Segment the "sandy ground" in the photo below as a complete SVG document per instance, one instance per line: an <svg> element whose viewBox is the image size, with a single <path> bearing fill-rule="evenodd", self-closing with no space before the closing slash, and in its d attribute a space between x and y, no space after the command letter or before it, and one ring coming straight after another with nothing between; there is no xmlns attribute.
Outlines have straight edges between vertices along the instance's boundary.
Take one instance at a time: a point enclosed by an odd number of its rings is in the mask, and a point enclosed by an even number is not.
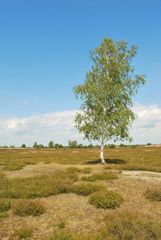
<svg viewBox="0 0 161 240"><path fill-rule="evenodd" d="M152 172L148 171L133 171L126 170L122 171L123 176L127 177L128 178L132 178L139 179L152 182L160 182L161 180L161 173Z"/></svg>

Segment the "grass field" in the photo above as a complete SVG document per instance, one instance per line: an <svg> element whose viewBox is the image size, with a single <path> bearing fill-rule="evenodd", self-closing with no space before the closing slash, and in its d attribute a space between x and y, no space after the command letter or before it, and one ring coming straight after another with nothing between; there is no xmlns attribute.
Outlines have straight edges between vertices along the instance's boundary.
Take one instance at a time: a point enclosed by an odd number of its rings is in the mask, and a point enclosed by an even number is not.
<svg viewBox="0 0 161 240"><path fill-rule="evenodd" d="M161 240L161 189L161 147L149 147L123 148L106 149L105 154L107 165L98 164L99 149L96 148L88 149L0 149L0 239L8 240L29 239L52 240L142 240Z"/></svg>

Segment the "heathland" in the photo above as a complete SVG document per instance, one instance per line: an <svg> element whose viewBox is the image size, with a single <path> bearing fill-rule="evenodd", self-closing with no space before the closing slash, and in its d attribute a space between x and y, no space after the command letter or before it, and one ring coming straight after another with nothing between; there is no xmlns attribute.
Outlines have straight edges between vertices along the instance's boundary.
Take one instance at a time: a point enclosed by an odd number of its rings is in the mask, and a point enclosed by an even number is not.
<svg viewBox="0 0 161 240"><path fill-rule="evenodd" d="M104 165L99 163L99 148L65 149L0 149L0 239L8 240L25 239L60 240L150 240L161 240L161 146L136 146L131 147L105 148L105 156L107 164Z"/></svg>

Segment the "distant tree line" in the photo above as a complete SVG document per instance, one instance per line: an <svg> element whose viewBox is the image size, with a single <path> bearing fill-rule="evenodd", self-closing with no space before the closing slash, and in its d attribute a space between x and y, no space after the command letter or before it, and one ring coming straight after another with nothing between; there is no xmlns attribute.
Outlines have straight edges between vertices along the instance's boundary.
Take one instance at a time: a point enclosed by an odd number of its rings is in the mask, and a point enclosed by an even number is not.
<svg viewBox="0 0 161 240"><path fill-rule="evenodd" d="M39 144L37 141L35 141L32 147L28 147L26 144L22 144L21 147L22 148L32 148L39 149L46 148L53 149L51 148L59 149L68 148L72 149L77 148L93 148L100 147L100 145L94 144L96 145L91 144L85 145L86 144L79 143L75 140L69 140L68 143L68 145L66 146L63 145L58 143L54 143L54 141L49 141L48 145ZM145 146L149 146L153 145L152 143L142 144L129 144L131 145L121 143L120 145L116 145L112 143L113 144L106 144L105 147L106 148L127 147L136 148L134 147ZM5 145L4 146L0 146L0 148L15 148L14 144L9 146Z"/></svg>

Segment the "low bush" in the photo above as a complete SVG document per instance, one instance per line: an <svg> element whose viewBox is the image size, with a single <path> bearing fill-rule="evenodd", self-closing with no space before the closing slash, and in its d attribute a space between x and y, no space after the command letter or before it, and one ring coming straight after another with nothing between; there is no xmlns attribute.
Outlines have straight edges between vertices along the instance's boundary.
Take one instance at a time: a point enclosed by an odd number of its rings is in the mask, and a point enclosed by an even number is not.
<svg viewBox="0 0 161 240"><path fill-rule="evenodd" d="M117 179L117 175L113 173L109 172L108 173L106 172L99 174L94 174L90 176L84 176L80 179L86 181L91 181L91 182L99 180L99 181L101 180L105 181Z"/></svg>
<svg viewBox="0 0 161 240"><path fill-rule="evenodd" d="M8 200L4 199L0 199L0 213L8 211L11 207L11 202Z"/></svg>
<svg viewBox="0 0 161 240"><path fill-rule="evenodd" d="M111 191L102 191L94 193L90 196L89 201L90 203L98 208L109 209L107 208L114 209L120 206L123 201L123 199L121 195L115 192Z"/></svg>
<svg viewBox="0 0 161 240"><path fill-rule="evenodd" d="M19 216L38 216L44 213L45 211L45 209L42 203L38 201L30 200L20 200L16 201L13 205L13 210L14 214L18 215Z"/></svg>
<svg viewBox="0 0 161 240"><path fill-rule="evenodd" d="M106 190L106 187L104 185L100 185L92 183L82 183L78 184L73 185L72 189L71 187L71 192L75 193L76 194L86 196L98 191L102 190Z"/></svg>
<svg viewBox="0 0 161 240"><path fill-rule="evenodd" d="M145 193L145 197L150 200L153 201L161 201L161 188L157 187L156 187L152 189L147 189Z"/></svg>

